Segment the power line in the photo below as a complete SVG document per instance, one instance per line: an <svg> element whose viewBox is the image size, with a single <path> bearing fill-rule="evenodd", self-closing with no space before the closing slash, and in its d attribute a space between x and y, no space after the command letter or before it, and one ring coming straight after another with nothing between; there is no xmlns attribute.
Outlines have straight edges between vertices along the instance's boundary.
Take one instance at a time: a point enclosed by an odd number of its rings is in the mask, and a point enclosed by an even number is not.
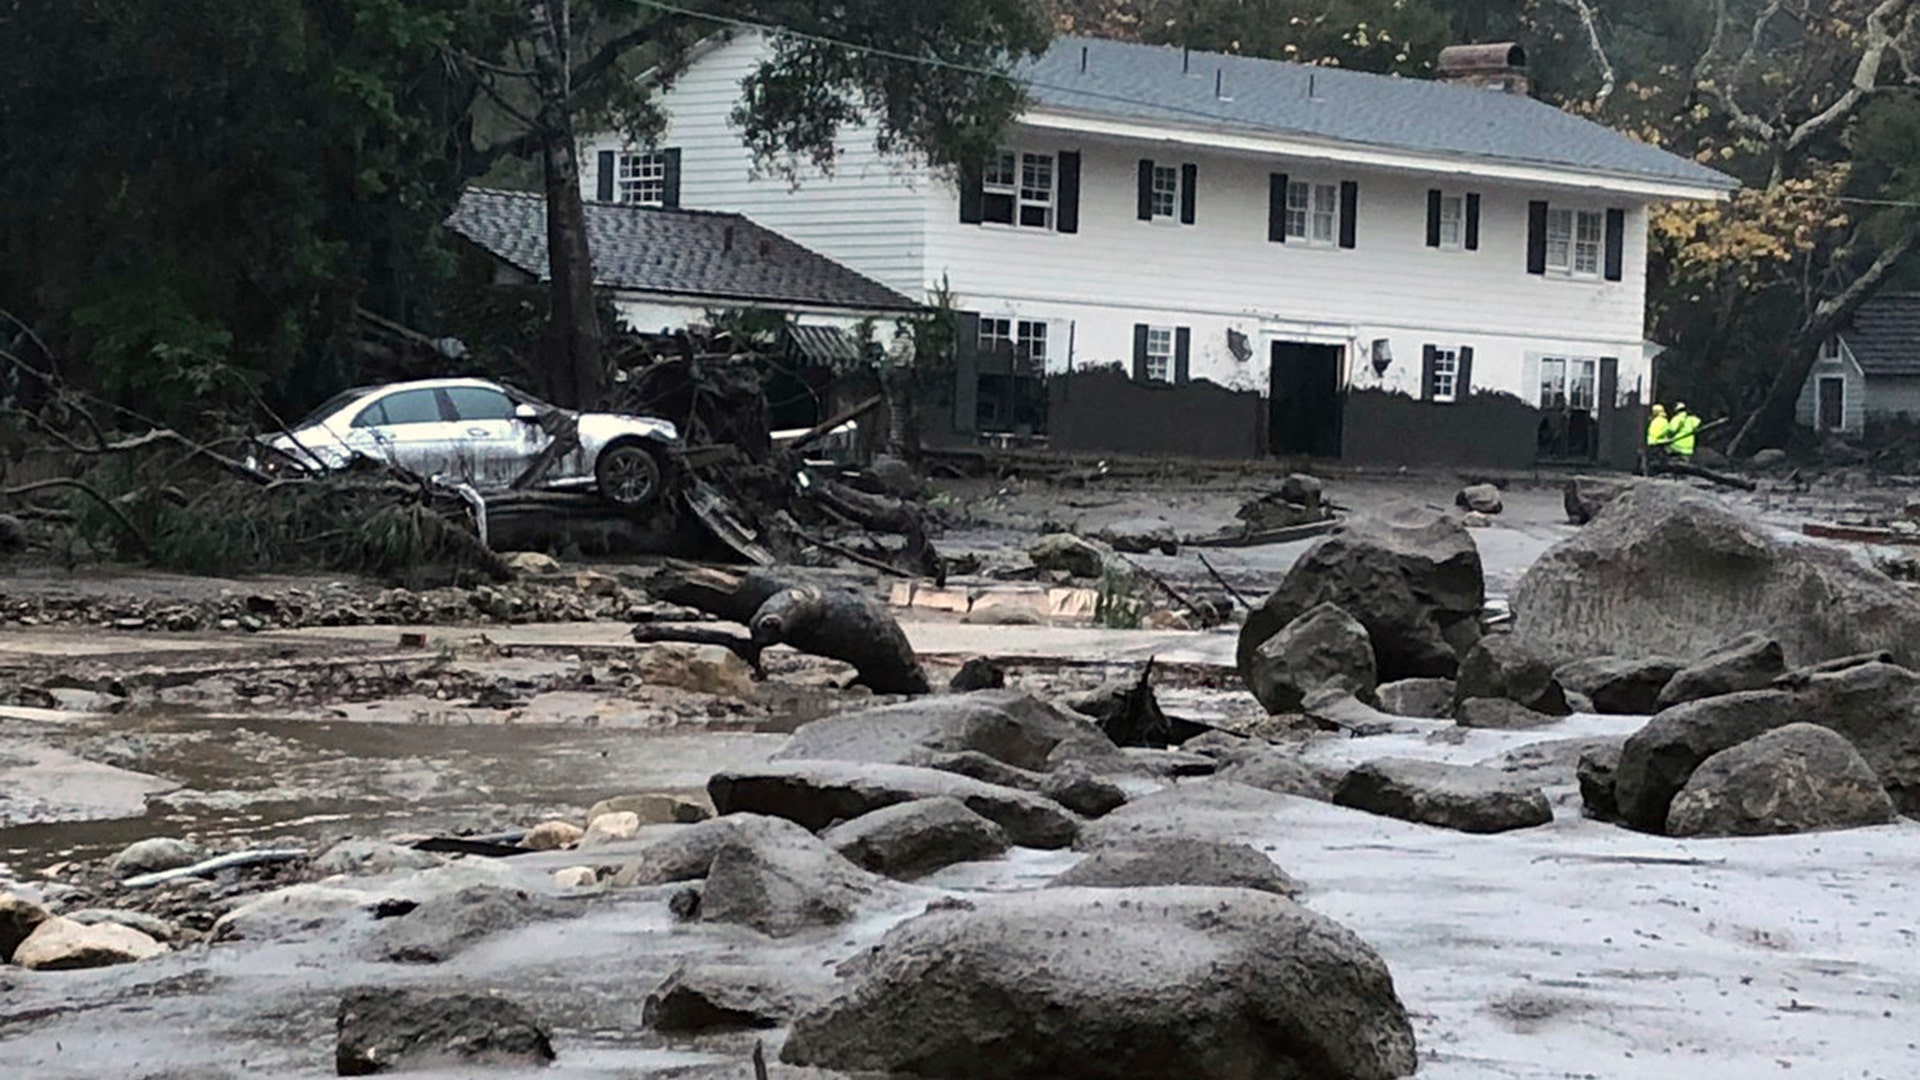
<svg viewBox="0 0 1920 1080"><path fill-rule="evenodd" d="M638 6L735 28L756 31L839 48L879 58L961 72L1152 111L1180 114L1282 134L1299 134L1285 128L1189 107L1141 100L1120 95L1018 77L991 67L961 63L934 56L916 55L766 23L692 9L662 0L631 0ZM1834 203L1920 210L1920 200L1898 200L1851 196L1795 193L1788 198Z"/></svg>

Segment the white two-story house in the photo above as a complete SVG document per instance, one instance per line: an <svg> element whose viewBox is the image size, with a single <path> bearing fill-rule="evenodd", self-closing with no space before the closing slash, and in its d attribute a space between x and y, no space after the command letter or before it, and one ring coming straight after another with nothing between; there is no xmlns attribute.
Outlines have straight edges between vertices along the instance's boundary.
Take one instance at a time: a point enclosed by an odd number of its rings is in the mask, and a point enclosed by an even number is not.
<svg viewBox="0 0 1920 1080"><path fill-rule="evenodd" d="M961 347L951 405L954 436L1042 434L1062 449L1215 455L1306 454L1355 460L1524 465L1543 459L1628 460L1651 384L1644 336L1646 207L1664 200L1723 198L1736 184L1729 177L1527 97L1521 49L1507 45L1450 50L1441 67L1463 78L1434 82L1084 38L1064 38L1022 72L1031 102L996 156L957 175L878 155L869 130L848 130L831 174L803 167L797 180L757 172L728 116L768 46L753 34L713 40L663 96L670 123L656 147L631 147L612 134L585 140L586 197L737 211L915 299L946 287L960 313Z"/></svg>

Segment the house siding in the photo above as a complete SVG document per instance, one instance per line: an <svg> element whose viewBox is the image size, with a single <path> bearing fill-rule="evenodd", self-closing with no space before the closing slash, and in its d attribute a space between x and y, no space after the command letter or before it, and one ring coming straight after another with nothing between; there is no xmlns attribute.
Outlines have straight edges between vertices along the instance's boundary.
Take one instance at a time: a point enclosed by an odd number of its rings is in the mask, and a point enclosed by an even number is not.
<svg viewBox="0 0 1920 1080"><path fill-rule="evenodd" d="M1843 343L1840 359L1817 361L1803 385L1795 408L1798 425L1811 429L1815 427L1817 415L1817 385L1822 377L1840 376L1844 381L1842 434L1856 437L1863 434L1868 415L1899 412L1903 408L1920 415L1920 379L1876 379L1869 382ZM1903 406L1897 403L1904 392L1911 395ZM1913 383L1911 390L1893 384Z"/></svg>

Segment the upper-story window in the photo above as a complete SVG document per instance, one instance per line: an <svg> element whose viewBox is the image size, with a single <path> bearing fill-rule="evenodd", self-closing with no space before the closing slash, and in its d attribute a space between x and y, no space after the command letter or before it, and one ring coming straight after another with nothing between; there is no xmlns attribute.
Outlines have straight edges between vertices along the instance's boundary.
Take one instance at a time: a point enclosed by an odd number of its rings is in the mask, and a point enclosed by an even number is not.
<svg viewBox="0 0 1920 1080"><path fill-rule="evenodd" d="M1310 244L1332 244L1336 242L1340 203L1340 188L1338 184L1320 183L1303 180L1293 180L1288 183L1285 227L1287 241L1300 240Z"/></svg>
<svg viewBox="0 0 1920 1080"><path fill-rule="evenodd" d="M1548 270L1580 277L1599 276L1603 244L1604 215L1600 211L1554 208L1548 212L1546 242L1546 265Z"/></svg>
<svg viewBox="0 0 1920 1080"><path fill-rule="evenodd" d="M1443 195L1440 200L1439 213L1439 247L1458 250L1464 246L1466 215L1466 200L1464 195Z"/></svg>
<svg viewBox="0 0 1920 1080"><path fill-rule="evenodd" d="M1153 219L1174 219L1178 216L1180 201L1180 169L1176 166L1155 164L1153 168L1151 183L1151 215Z"/></svg>
<svg viewBox="0 0 1920 1080"><path fill-rule="evenodd" d="M657 151L629 151L618 154L615 193L618 202L650 206L665 206L667 190L667 154Z"/></svg>
<svg viewBox="0 0 1920 1080"><path fill-rule="evenodd" d="M1039 229L1050 229L1053 225L1056 175L1054 155L1049 154L1004 151L989 159L983 174L981 216L983 221Z"/></svg>
<svg viewBox="0 0 1920 1080"><path fill-rule="evenodd" d="M1837 335L1831 335L1823 340L1819 352L1819 360L1826 362L1838 362L1841 358L1841 350L1840 341Z"/></svg>

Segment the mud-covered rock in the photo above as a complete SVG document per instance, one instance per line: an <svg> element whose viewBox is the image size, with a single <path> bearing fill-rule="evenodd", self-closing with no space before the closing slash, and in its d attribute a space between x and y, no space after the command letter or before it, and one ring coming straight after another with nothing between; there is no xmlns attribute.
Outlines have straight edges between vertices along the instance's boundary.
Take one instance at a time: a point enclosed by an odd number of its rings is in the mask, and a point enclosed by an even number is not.
<svg viewBox="0 0 1920 1080"><path fill-rule="evenodd" d="M818 759L918 765L935 755L975 751L1024 770L1045 771L1052 760L1117 761L1118 749L1091 721L1016 690L991 690L964 694L932 696L895 704L843 713L807 723L798 728L775 760Z"/></svg>
<svg viewBox="0 0 1920 1080"><path fill-rule="evenodd" d="M1587 816L1602 821L1619 821L1620 813L1615 790L1616 778L1623 747L1616 743L1606 746L1593 748L1582 753L1577 764L1576 777L1584 811Z"/></svg>
<svg viewBox="0 0 1920 1080"><path fill-rule="evenodd" d="M1413 677L1453 677L1461 650L1478 636L1485 589L1480 557L1469 533L1458 521L1442 515L1411 510L1389 519L1356 520L1320 541L1297 560L1280 586L1249 614L1239 636L1236 663L1244 678L1250 673L1254 652L1293 620L1322 603L1335 603L1365 626L1375 653L1377 679L1389 681Z"/></svg>
<svg viewBox="0 0 1920 1080"><path fill-rule="evenodd" d="M1455 691L1456 706L1475 698L1498 698L1516 702L1535 712L1564 717L1571 712L1563 689L1545 658L1514 641L1510 635L1499 634L1484 637L1466 653L1460 664Z"/></svg>
<svg viewBox="0 0 1920 1080"><path fill-rule="evenodd" d="M370 876L427 869L444 864L446 860L438 855L378 840L351 838L339 841L314 858L310 866L310 871L319 876L341 875Z"/></svg>
<svg viewBox="0 0 1920 1080"><path fill-rule="evenodd" d="M1456 684L1454 680L1439 678L1412 678L1381 684L1374 691L1381 711L1394 715L1413 718L1447 719L1452 717Z"/></svg>
<svg viewBox="0 0 1920 1080"><path fill-rule="evenodd" d="M639 816L631 811L617 810L602 813L592 819L579 842L579 848L587 849L633 838L638 834L641 824Z"/></svg>
<svg viewBox="0 0 1920 1080"><path fill-rule="evenodd" d="M693 963L679 967L649 993L643 1004L642 1022L654 1030L673 1033L692 1033L777 1027L797 1014L808 1001L808 996L794 989L792 975L787 969L741 964Z"/></svg>
<svg viewBox="0 0 1920 1080"><path fill-rule="evenodd" d="M530 850L541 851L559 850L578 844L584 835L584 830L570 822L553 820L536 824L522 839L520 844Z"/></svg>
<svg viewBox="0 0 1920 1080"><path fill-rule="evenodd" d="M708 819L713 815L707 808L692 800L678 796L648 793L613 796L596 802L587 812L585 820L590 824L604 814L624 812L634 813L640 826L667 824L692 824Z"/></svg>
<svg viewBox="0 0 1920 1080"><path fill-rule="evenodd" d="M953 863L986 859L1002 854L1010 844L1002 828L972 811L956 799L945 797L895 804L832 827L820 836L823 841L857 866L901 881L919 877Z"/></svg>
<svg viewBox="0 0 1920 1080"><path fill-rule="evenodd" d="M1567 480L1563 485L1563 505L1569 522L1576 525L1585 525L1592 521L1605 507L1626 491L1641 482L1632 478L1580 476Z"/></svg>
<svg viewBox="0 0 1920 1080"><path fill-rule="evenodd" d="M737 843L752 846L787 844L809 846L820 843L812 832L784 818L751 813L735 813L675 830L672 834L646 844L637 854L629 857L612 878L612 884L621 888L687 881L706 877L720 848Z"/></svg>
<svg viewBox="0 0 1920 1080"><path fill-rule="evenodd" d="M1518 702L1498 697L1472 697L1459 702L1455 709L1455 721L1460 727L1502 730L1521 730L1553 723L1561 717L1536 711Z"/></svg>
<svg viewBox="0 0 1920 1080"><path fill-rule="evenodd" d="M1261 745L1247 748L1229 757L1217 775L1220 780L1281 794L1294 795L1322 801L1329 800L1343 773L1331 767L1309 762L1294 751L1269 745Z"/></svg>
<svg viewBox="0 0 1920 1080"><path fill-rule="evenodd" d="M999 663L987 657L976 656L965 660L949 682L949 689L955 693L969 693L982 690L1003 689L1006 685L1006 671Z"/></svg>
<svg viewBox="0 0 1920 1080"><path fill-rule="evenodd" d="M1703 761L1671 804L1665 831L1674 836L1753 836L1848 828L1889 823L1897 818L1895 806L1876 775L1848 740L1829 729L1797 722L1766 733L1715 754Z"/></svg>
<svg viewBox="0 0 1920 1080"><path fill-rule="evenodd" d="M1627 658L1604 656L1574 662L1555 668L1554 676L1569 694L1578 693L1586 696L1595 712L1603 714L1650 715L1660 708L1659 699L1661 691L1684 665L1681 661L1669 657Z"/></svg>
<svg viewBox="0 0 1920 1080"><path fill-rule="evenodd" d="M497 1065L544 1066L555 1058L549 1029L521 1004L503 997L471 994L441 994L408 990L369 990L348 994L342 999L336 1014L336 1072L343 1076L368 1075L411 1068L458 1064L468 1066Z"/></svg>
<svg viewBox="0 0 1920 1080"><path fill-rule="evenodd" d="M115 855L109 864L109 869L118 876L124 878L137 875L180 868L200 861L204 856L203 850L198 846L176 838L154 837L134 842Z"/></svg>
<svg viewBox="0 0 1920 1080"><path fill-rule="evenodd" d="M1334 803L1408 821L1475 833L1495 833L1551 823L1552 809L1542 791L1495 769L1402 758L1385 758L1361 764L1348 773L1333 794Z"/></svg>
<svg viewBox="0 0 1920 1080"><path fill-rule="evenodd" d="M769 844L728 843L715 853L701 894L698 916L701 921L746 926L772 937L785 937L813 927L837 925L850 920L864 901L882 894L884 882L847 861L817 838L809 837L808 842Z"/></svg>
<svg viewBox="0 0 1920 1080"><path fill-rule="evenodd" d="M673 687L699 693L744 700L752 699L757 689L752 667L734 651L721 645L681 643L651 644L640 650L634 661L635 671L644 684Z"/></svg>
<svg viewBox="0 0 1920 1080"><path fill-rule="evenodd" d="M1501 513L1503 509L1503 502L1500 489L1493 483L1467 485L1455 494L1455 505L1459 508L1482 514L1493 515Z"/></svg>
<svg viewBox="0 0 1920 1080"><path fill-rule="evenodd" d="M1091 854L1052 880L1048 887L1089 887L1118 888L1185 885L1252 889L1289 897L1297 896L1300 886L1267 856L1247 844L1188 837L1161 837L1121 843L1095 849Z"/></svg>
<svg viewBox="0 0 1920 1080"><path fill-rule="evenodd" d="M380 959L400 963L427 964L444 962L489 936L539 920L561 918L576 914L578 910L523 890L485 885L473 885L456 891L429 895L405 915L382 920L374 938L374 952Z"/></svg>
<svg viewBox="0 0 1920 1080"><path fill-rule="evenodd" d="M1250 688L1269 714L1298 712L1307 696L1329 689L1340 690L1363 698L1371 695L1376 684L1374 651L1365 626L1335 604L1323 603L1297 617L1255 650L1245 674Z"/></svg>
<svg viewBox="0 0 1920 1080"><path fill-rule="evenodd" d="M848 761L777 761L762 767L721 772L710 779L708 789L714 805L723 814L746 812L783 817L816 831L896 803L947 796L960 800L969 810L998 824L1014 843L1029 847L1056 848L1070 844L1078 832L1077 819L1057 803L1042 796L932 769Z"/></svg>
<svg viewBox="0 0 1920 1080"><path fill-rule="evenodd" d="M1050 533L1039 538L1027 551L1033 566L1040 570L1065 572L1076 578L1090 579L1101 577L1105 569L1106 551L1103 546L1069 533Z"/></svg>
<svg viewBox="0 0 1920 1080"><path fill-rule="evenodd" d="M1776 689L1729 694L1685 703L1662 711L1625 742L1615 776L1614 793L1622 821L1647 833L1663 831L1672 800L1702 761L1717 753L1801 718L1802 713L1792 694Z"/></svg>
<svg viewBox="0 0 1920 1080"><path fill-rule="evenodd" d="M842 986L832 998L796 1019L781 1054L787 1062L847 1071L918 1075L929 1080L1046 1077L1056 1080L1128 1080L1156 1075L1202 1080L1311 1076L1323 1080L1394 1080L1411 1075L1416 1063L1413 1031L1384 962L1350 930L1285 898L1250 890L1151 888L1118 893L1102 889L1056 889L978 898L964 906L934 910L892 928L869 953L842 966Z"/></svg>
<svg viewBox="0 0 1920 1080"><path fill-rule="evenodd" d="M1069 764L1044 774L1038 791L1042 794L1070 810L1087 818L1098 818L1124 805L1129 800L1126 792L1117 784L1076 765Z"/></svg>
<svg viewBox="0 0 1920 1080"><path fill-rule="evenodd" d="M42 907L25 897L7 891L0 891L0 963L9 962L15 949L42 923L52 916Z"/></svg>
<svg viewBox="0 0 1920 1080"><path fill-rule="evenodd" d="M12 964L29 970L56 971L103 967L136 962L157 956L167 951L167 947L141 931L114 923L85 924L54 915L42 921L12 950Z"/></svg>
<svg viewBox="0 0 1920 1080"><path fill-rule="evenodd" d="M1784 652L1779 642L1762 633L1746 633L1717 648L1676 672L1658 695L1658 707L1664 708L1690 701L1741 691L1764 689L1787 670Z"/></svg>

